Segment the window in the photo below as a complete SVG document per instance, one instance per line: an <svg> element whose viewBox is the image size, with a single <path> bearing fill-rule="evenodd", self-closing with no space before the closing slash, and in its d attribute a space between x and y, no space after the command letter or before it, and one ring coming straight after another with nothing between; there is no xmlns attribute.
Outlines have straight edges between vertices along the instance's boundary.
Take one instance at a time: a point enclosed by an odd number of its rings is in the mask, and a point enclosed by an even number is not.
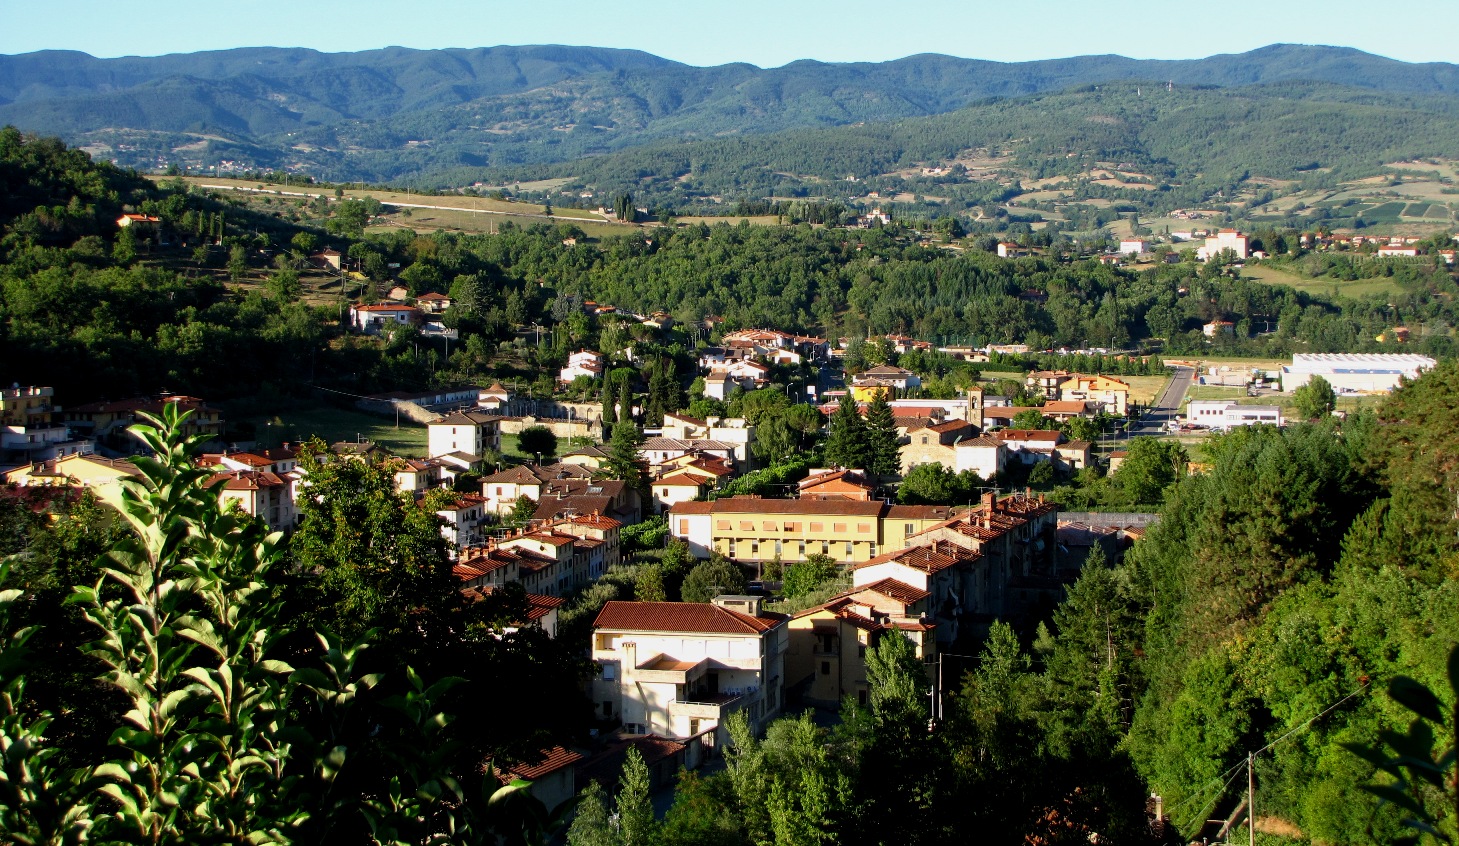
<svg viewBox="0 0 1459 846"><path fill-rule="evenodd" d="M609 717L613 716L614 709L612 700L602 700L602 712L604 717Z"/></svg>
<svg viewBox="0 0 1459 846"><path fill-rule="evenodd" d="M775 554L777 557L782 555L783 549L781 540L778 539L774 541L774 546Z"/></svg>
<svg viewBox="0 0 1459 846"><path fill-rule="evenodd" d="M731 523L727 520L717 520L715 526L717 530L727 531L731 529Z"/></svg>
<svg viewBox="0 0 1459 846"><path fill-rule="evenodd" d="M870 524L864 523L858 523L856 530L858 534L868 534L871 532L871 528Z"/></svg>
<svg viewBox="0 0 1459 846"><path fill-rule="evenodd" d="M759 545L758 541L752 541L750 547L750 555L753 557L758 556L759 552Z"/></svg>
<svg viewBox="0 0 1459 846"><path fill-rule="evenodd" d="M874 543L869 545L868 555L873 558L877 556L877 547Z"/></svg>
<svg viewBox="0 0 1459 846"><path fill-rule="evenodd" d="M821 664L821 675L830 675L830 661L823 661Z"/></svg>
<svg viewBox="0 0 1459 846"><path fill-rule="evenodd" d="M679 535L689 535L689 522L686 518L679 521Z"/></svg>
<svg viewBox="0 0 1459 846"><path fill-rule="evenodd" d="M928 436L924 435L921 438L921 444L926 446L929 442Z"/></svg>
<svg viewBox="0 0 1459 846"><path fill-rule="evenodd" d="M858 657L864 658L866 656L867 648L865 644L858 644Z"/></svg>
<svg viewBox="0 0 1459 846"><path fill-rule="evenodd" d="M832 530L835 533L842 534L846 532L848 523L833 523Z"/></svg>
<svg viewBox="0 0 1459 846"><path fill-rule="evenodd" d="M914 532L914 524L910 523L904 524L904 537L910 537Z"/></svg>
<svg viewBox="0 0 1459 846"><path fill-rule="evenodd" d="M602 665L602 679L606 681L612 681L617 679L617 665L611 662L607 662Z"/></svg>
<svg viewBox="0 0 1459 846"><path fill-rule="evenodd" d="M740 530L745 531L753 531L754 526L753 521L741 521L739 525Z"/></svg>
<svg viewBox="0 0 1459 846"><path fill-rule="evenodd" d="M823 523L817 522L812 522L809 524L811 532L816 533L824 531L824 527Z"/></svg>
<svg viewBox="0 0 1459 846"><path fill-rule="evenodd" d="M858 691L858 704L863 706L867 704L867 691L863 689Z"/></svg>
<svg viewBox="0 0 1459 846"><path fill-rule="evenodd" d="M762 530L768 533L777 531L777 525L775 521L766 520L762 522Z"/></svg>

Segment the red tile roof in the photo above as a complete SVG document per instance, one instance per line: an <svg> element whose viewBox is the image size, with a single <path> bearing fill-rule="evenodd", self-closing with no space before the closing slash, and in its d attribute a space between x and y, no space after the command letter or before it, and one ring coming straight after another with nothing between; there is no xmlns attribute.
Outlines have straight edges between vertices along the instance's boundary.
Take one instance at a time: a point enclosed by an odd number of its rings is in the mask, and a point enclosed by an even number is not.
<svg viewBox="0 0 1459 846"><path fill-rule="evenodd" d="M850 592L871 591L879 593L901 602L909 604L924 599L932 595L927 591L891 578L886 578L856 589Z"/></svg>
<svg viewBox="0 0 1459 846"><path fill-rule="evenodd" d="M715 500L710 513L753 513L806 514L860 516L879 516L886 506L882 501L830 500L792 500L770 499L748 496L737 496Z"/></svg>
<svg viewBox="0 0 1459 846"><path fill-rule="evenodd" d="M671 507L669 515L708 514L713 513L714 502L680 502Z"/></svg>
<svg viewBox="0 0 1459 846"><path fill-rule="evenodd" d="M608 601L594 621L594 629L613 629L631 631L685 632L714 634L760 634L780 624L782 619L752 616L708 603L640 602Z"/></svg>
<svg viewBox="0 0 1459 846"><path fill-rule="evenodd" d="M524 763L501 768L495 768L495 775L501 783L505 784L517 778L533 781L572 765L583 759L583 755L560 746L543 751L543 758L539 762L530 764Z"/></svg>

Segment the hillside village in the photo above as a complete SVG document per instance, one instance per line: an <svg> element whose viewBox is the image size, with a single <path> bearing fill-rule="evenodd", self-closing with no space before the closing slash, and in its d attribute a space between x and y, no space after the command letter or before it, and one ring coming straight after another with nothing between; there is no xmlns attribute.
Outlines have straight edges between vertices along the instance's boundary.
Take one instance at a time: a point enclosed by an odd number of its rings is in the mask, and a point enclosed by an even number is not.
<svg viewBox="0 0 1459 846"><path fill-rule="evenodd" d="M398 494L433 512L463 597L484 597L514 584L524 589L529 611L518 623L557 636L560 613L605 576L642 557L641 530L650 525L695 561L727 562L737 571L732 588L703 603L609 599L592 621L590 693L597 723L633 746L651 745L663 760L699 767L727 743L728 715L742 712L760 730L794 704L834 709L847 696L864 705L870 694L865 652L884 637L905 637L935 683L940 652L957 652L988 636L991 622L1028 620L1059 600L1089 554L1115 561L1144 535L1150 514L1062 515L1058 504L1019 481L1119 473L1129 442L1112 439L1161 406L1137 401L1120 377L1063 370L1029 370L1013 396L994 394L991 380L945 398L928 397L919 373L887 363L851 370L846 360L862 344L762 329L724 331L710 320L703 325L694 403L720 409L768 391L772 368L792 368L814 377L802 384L804 406L831 432L849 415L870 439L880 424L896 451L887 459L865 451L862 465L801 466L782 483L746 490L742 485L787 460L766 460L751 419L667 410L651 426L638 397L615 404L522 398L505 385L362 396L359 407L421 424L427 431L425 454L399 456L371 442L227 444L223 419L203 398L169 395L70 406L47 385L0 391L7 485L91 489L113 502L118 481L140 473L125 457L146 451L125 429L170 405L188 414L184 432L207 441L197 460L220 504L286 534L298 528L314 462L364 462L389 475ZM1380 394L1436 365L1426 356L1308 356L1272 375L1295 389L1320 373L1342 392ZM1286 423L1281 407L1192 400L1182 419L1178 395L1165 410L1172 432ZM397 305L352 305L348 326L366 336L422 325L452 306L449 296L428 293ZM973 365L1028 352L1027 346L945 347L900 334L866 341L897 356L931 353ZM907 505L896 484L922 467L972 479L964 501ZM534 789L549 806L575 793L572 769L587 766L586 755L557 748L533 772ZM607 356L580 348L555 375L561 390L605 381ZM796 567L819 567L823 584L810 605L779 597L783 576ZM585 301L582 312L666 329L674 320ZM549 445L530 460L502 462L502 436L529 436ZM1244 259L1247 239L1221 232L1202 250ZM1148 253L1143 242L1125 255Z"/></svg>
<svg viewBox="0 0 1459 846"><path fill-rule="evenodd" d="M1019 727L980 791L1024 772L1034 781L1005 830L1059 828L1056 803L1078 815L1077 839L1096 843L1102 831L1139 832L1152 843L1228 833L1247 807L1221 793L1225 826L1182 817L1208 781L1185 770L1186 741L1147 722L1215 723L1184 699L1139 698L1153 676L1195 698L1267 666L1271 652L1220 653L1231 642L1258 651L1284 639L1282 597L1324 582L1291 574L1322 560L1335 592L1368 590L1370 567L1403 559L1417 630L1447 631L1443 542L1405 547L1415 527L1383 517L1385 491L1406 508L1435 508L1426 467L1449 451L1442 409L1452 374L1453 236L1204 228L1079 244L1011 235L985 243L874 218L849 227L674 224L595 237L558 220L481 235L405 226L343 190L280 206L107 171L129 191L120 207L39 205L8 224L3 273L9 388L0 389L0 495L24 567L47 555L91 556L123 549L127 521L168 498L135 499L162 479L187 479L196 497L171 517L193 544L215 524L249 543L288 606L291 660L309 662L311 690L394 672L372 718L403 740L388 755L448 754L488 791L513 784L551 810L647 768L643 792L684 804L793 729L827 774L856 759L863 807L875 808L885 768L911 786L932 741L943 767L973 766L996 724ZM1287 273L1308 260L1378 275L1389 288L1357 300L1250 280L1249 269ZM432 696L475 718L432 741ZM898 807L955 821L963 803L949 792ZM1210 768L1262 736L1247 725L1199 761ZM1182 630L1168 639L1145 621L1179 606ZM421 732L382 716L413 695ZM78 626L51 584L34 606ZM1096 811L1078 804L1098 785L1125 792ZM379 650L356 669L345 668L350 637ZM1434 651L1382 643L1396 668ZM1015 689L1040 716L1011 716ZM91 695L80 670L62 693ZM1284 727L1267 705L1250 723ZM15 132L10 154L35 149Z"/></svg>

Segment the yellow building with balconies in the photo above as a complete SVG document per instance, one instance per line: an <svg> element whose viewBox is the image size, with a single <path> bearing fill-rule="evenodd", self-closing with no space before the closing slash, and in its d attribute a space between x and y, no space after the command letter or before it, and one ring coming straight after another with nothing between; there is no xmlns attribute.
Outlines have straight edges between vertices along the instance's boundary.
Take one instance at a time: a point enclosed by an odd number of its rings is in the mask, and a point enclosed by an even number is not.
<svg viewBox="0 0 1459 846"><path fill-rule="evenodd" d="M714 551L738 562L759 562L779 559L785 563L800 561L813 554L825 554L840 563L848 564L870 560L887 550L901 547L906 539L948 518L952 510L944 506L899 506L880 501L792 499L769 499L752 496L735 496L708 502L677 503L669 512L670 533L687 542L698 557L707 557Z"/></svg>

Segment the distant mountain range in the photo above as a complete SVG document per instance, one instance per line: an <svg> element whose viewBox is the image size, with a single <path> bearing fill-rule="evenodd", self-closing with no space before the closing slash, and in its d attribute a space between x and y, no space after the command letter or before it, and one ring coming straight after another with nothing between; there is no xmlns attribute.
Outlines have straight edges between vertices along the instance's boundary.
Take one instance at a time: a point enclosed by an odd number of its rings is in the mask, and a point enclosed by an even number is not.
<svg viewBox="0 0 1459 846"><path fill-rule="evenodd" d="M1315 81L1427 99L1459 95L1459 66L1444 63L1408 64L1347 48L1275 45L1247 53L1178 61L1135 60L1109 55L1006 64L926 54L888 62L837 64L803 61L768 70L744 64L697 68L636 51L584 47L534 46L424 51L398 48L333 54L301 49L255 48L144 58L99 59L79 52L51 51L0 57L0 123L55 136L126 165L158 169L172 163L257 169L294 168L332 180L428 180L429 174L569 161L654 144L899 120L947 113L996 98L1012 98L1118 81L1145 81L1153 85L1230 87Z"/></svg>

